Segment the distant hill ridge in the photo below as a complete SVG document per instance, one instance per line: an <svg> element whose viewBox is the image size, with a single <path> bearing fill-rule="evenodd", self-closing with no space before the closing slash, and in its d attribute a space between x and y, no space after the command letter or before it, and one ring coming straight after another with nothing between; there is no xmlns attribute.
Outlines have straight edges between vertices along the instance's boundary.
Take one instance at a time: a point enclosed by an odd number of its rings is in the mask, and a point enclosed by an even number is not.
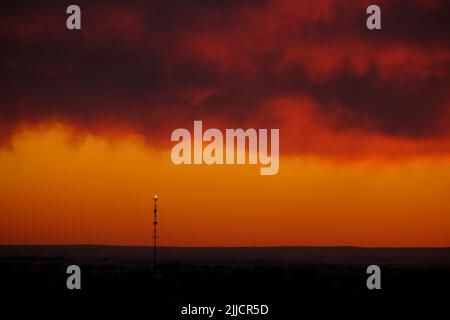
<svg viewBox="0 0 450 320"><path fill-rule="evenodd" d="M265 265L314 264L401 264L424 265L450 265L450 247L442 248L371 248L344 246L339 247L294 247L158 247L158 260L162 263L169 263L173 262L203 264L258 264L263 261ZM113 263L148 264L151 260L153 249L149 246L78 245L0 245L0 261L13 259L36 260L44 259L94 262Z"/></svg>

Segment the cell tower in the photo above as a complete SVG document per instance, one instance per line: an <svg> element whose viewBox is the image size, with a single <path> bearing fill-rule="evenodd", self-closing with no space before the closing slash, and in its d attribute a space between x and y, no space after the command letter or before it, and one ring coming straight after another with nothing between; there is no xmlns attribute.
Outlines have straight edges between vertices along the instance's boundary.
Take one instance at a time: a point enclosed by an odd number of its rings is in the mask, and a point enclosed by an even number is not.
<svg viewBox="0 0 450 320"><path fill-rule="evenodd" d="M157 241L157 204L158 196L156 195L154 195L153 199L154 203L154 207L153 212L154 212L153 231L153 270L155 270L157 261L156 259L157 255L156 256L156 251L157 245L156 247Z"/></svg>

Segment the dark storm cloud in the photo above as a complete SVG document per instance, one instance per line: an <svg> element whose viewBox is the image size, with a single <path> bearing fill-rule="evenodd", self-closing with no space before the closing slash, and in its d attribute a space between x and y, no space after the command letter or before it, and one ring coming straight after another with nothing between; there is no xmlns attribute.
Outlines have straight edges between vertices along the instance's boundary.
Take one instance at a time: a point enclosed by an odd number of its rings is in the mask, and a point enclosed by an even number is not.
<svg viewBox="0 0 450 320"><path fill-rule="evenodd" d="M194 119L217 118L239 126L266 112L272 100L285 97L309 96L314 100L319 113L334 113L337 107L343 116L327 125L334 129L357 128L389 135L414 138L442 135L445 128L441 121L449 111L449 2L407 1L383 2L383 31L370 32L365 29L365 9L368 2L350 3L327 1L315 4L305 1L173 1L156 1L78 1L82 11L82 31L68 31L65 27L65 8L69 3L45 1L37 3L25 1L2 3L0 21L0 124L3 137L21 123L32 124L50 120L58 120L89 130L101 122L123 123L150 137L189 123ZM355 71L361 62L364 68Z"/></svg>

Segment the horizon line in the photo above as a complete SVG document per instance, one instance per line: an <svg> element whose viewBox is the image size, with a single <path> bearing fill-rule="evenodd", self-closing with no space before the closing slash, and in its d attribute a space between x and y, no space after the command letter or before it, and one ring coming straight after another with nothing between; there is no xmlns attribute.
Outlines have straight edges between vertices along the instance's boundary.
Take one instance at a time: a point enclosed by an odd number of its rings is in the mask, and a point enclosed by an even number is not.
<svg viewBox="0 0 450 320"><path fill-rule="evenodd" d="M310 245L275 245L271 246L257 245L253 246L249 245L235 246L236 245L228 246L219 245L221 246L157 246L157 248L187 248L185 249L194 248L250 248L343 248L366 249L450 249L450 246L368 246L346 245L316 245L318 246ZM58 247L112 247L147 248L153 249L153 244L143 245L112 244L82 244L67 243L65 244L0 244L0 247L39 247L49 246Z"/></svg>

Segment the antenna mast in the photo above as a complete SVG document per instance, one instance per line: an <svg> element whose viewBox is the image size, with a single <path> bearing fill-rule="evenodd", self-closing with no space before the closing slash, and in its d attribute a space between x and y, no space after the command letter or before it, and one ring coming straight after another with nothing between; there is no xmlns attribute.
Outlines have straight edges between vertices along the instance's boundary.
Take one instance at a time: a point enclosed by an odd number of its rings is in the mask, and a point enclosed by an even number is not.
<svg viewBox="0 0 450 320"><path fill-rule="evenodd" d="M157 204L158 196L156 195L154 195L153 199L154 203L154 207L153 212L154 212L153 231L153 270L155 270L157 261L156 258L156 251L157 245L156 247L157 239L156 241L157 237Z"/></svg>

